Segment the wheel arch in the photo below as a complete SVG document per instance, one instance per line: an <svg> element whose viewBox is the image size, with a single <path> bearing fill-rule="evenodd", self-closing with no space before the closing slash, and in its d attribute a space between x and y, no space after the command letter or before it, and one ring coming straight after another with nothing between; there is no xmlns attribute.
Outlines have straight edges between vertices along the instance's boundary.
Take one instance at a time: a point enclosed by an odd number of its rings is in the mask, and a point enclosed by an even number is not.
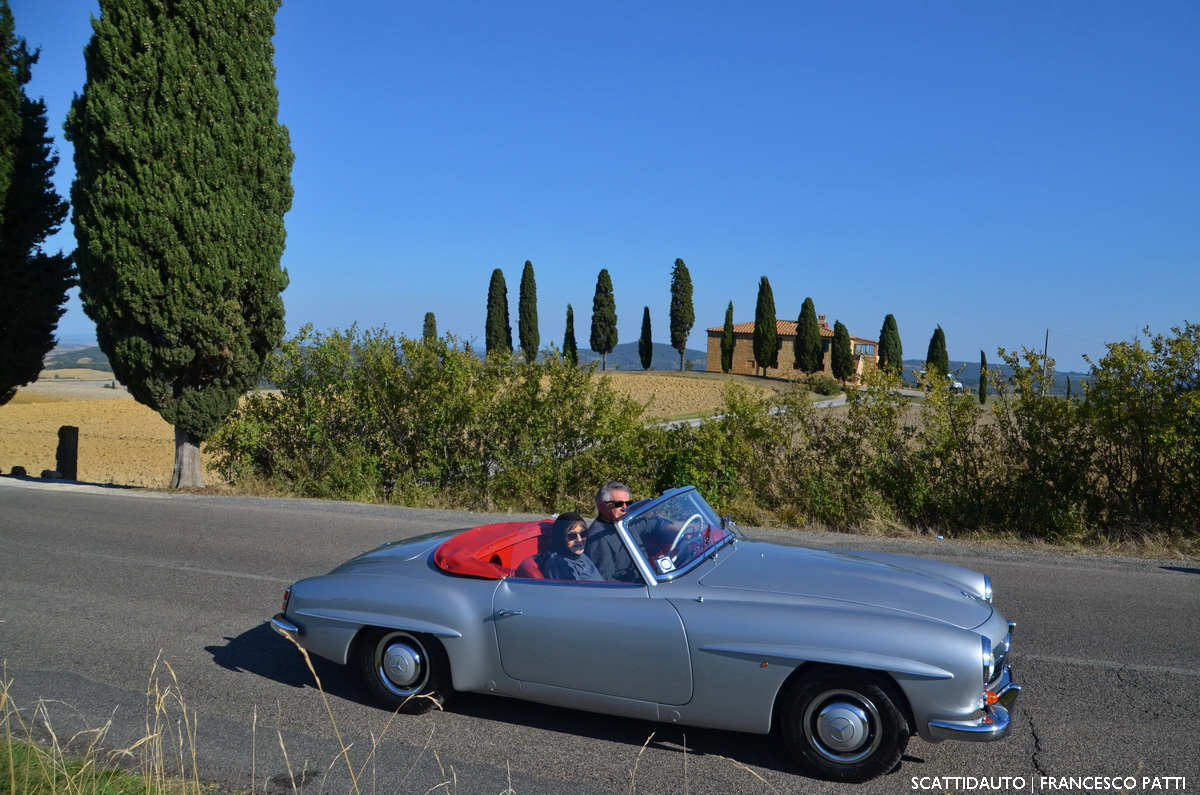
<svg viewBox="0 0 1200 795"><path fill-rule="evenodd" d="M781 721L782 705L790 690L806 679L824 674L848 676L861 676L869 679L886 690L891 691L895 704L905 718L911 736L917 734L914 713L907 694L893 672L883 669L877 669L822 662L805 662L795 668L789 676L782 682L775 695L772 707L772 731L778 731Z"/></svg>
<svg viewBox="0 0 1200 795"><path fill-rule="evenodd" d="M461 633L421 622L395 621L385 621L381 623L367 623L360 626L348 646L347 662L352 663L360 654L364 653L364 648L370 645L369 640L373 634L382 631L393 631L406 632L414 635L434 639L445 652L445 639L461 637Z"/></svg>
<svg viewBox="0 0 1200 795"><path fill-rule="evenodd" d="M351 665L359 669L365 680L368 689L383 706L409 714L420 714L441 706L453 693L451 666L444 646L439 638L430 634L390 628L366 627L355 638Z"/></svg>

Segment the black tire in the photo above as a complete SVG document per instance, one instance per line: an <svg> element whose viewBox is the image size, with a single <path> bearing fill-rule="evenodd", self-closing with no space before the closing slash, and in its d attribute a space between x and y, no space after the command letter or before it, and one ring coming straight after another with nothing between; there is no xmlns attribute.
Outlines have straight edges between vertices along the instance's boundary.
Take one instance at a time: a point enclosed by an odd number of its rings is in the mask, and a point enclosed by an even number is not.
<svg viewBox="0 0 1200 795"><path fill-rule="evenodd" d="M421 714L440 707L451 692L450 667L444 650L437 639L427 635L397 630L376 629L367 631L363 637L358 656L360 668L368 688L376 699L387 708L407 714Z"/></svg>
<svg viewBox="0 0 1200 795"><path fill-rule="evenodd" d="M781 732L788 750L805 773L826 780L860 784L882 775L895 768L907 746L910 735L908 724L899 706L902 702L894 683L884 675L868 671L826 668L816 670L795 682L785 694L780 710Z"/></svg>

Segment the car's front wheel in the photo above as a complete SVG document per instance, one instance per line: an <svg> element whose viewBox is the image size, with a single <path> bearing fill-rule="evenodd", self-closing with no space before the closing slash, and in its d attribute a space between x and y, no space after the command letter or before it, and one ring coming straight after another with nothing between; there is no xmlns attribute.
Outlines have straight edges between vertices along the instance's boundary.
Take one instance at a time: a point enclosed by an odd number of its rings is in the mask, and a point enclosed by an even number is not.
<svg viewBox="0 0 1200 795"><path fill-rule="evenodd" d="M781 731L788 750L806 773L828 780L855 783L866 782L895 768L907 745L910 734L907 722L899 707L900 697L895 687L887 677L867 671L852 671L841 669L819 669L800 679L787 691L781 706Z"/></svg>
<svg viewBox="0 0 1200 795"><path fill-rule="evenodd" d="M451 691L450 667L445 652L437 639L426 635L397 630L379 629L369 631L364 637L360 649L359 660L362 673L372 695L388 708L408 714L420 714L441 706Z"/></svg>

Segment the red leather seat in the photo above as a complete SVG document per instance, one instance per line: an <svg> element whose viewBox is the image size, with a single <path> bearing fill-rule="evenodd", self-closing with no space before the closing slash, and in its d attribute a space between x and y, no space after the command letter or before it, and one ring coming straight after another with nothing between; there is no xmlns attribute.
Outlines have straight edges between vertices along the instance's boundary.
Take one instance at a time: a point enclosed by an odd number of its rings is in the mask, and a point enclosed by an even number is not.
<svg viewBox="0 0 1200 795"><path fill-rule="evenodd" d="M520 578L541 579L545 579L545 576L537 562L537 555L531 555L521 562L515 571L514 576Z"/></svg>

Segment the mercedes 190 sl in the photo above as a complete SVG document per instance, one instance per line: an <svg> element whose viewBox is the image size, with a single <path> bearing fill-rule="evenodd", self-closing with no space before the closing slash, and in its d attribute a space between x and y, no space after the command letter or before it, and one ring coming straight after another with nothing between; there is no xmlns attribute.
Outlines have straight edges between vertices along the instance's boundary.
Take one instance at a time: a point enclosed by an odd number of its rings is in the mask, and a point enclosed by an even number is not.
<svg viewBox="0 0 1200 795"><path fill-rule="evenodd" d="M755 542L711 509L692 486L634 504L615 529L640 574L636 583L545 579L526 562L548 549L552 520L505 522L389 543L289 588L272 626L311 653L358 669L375 698L390 709L417 714L439 705L456 690L486 693L618 716L760 734L778 731L802 772L834 781L863 782L895 769L913 734L926 741L993 741L1007 736L1019 690L1008 664L1013 625L994 606L989 577L948 563L884 553L814 549Z"/></svg>

